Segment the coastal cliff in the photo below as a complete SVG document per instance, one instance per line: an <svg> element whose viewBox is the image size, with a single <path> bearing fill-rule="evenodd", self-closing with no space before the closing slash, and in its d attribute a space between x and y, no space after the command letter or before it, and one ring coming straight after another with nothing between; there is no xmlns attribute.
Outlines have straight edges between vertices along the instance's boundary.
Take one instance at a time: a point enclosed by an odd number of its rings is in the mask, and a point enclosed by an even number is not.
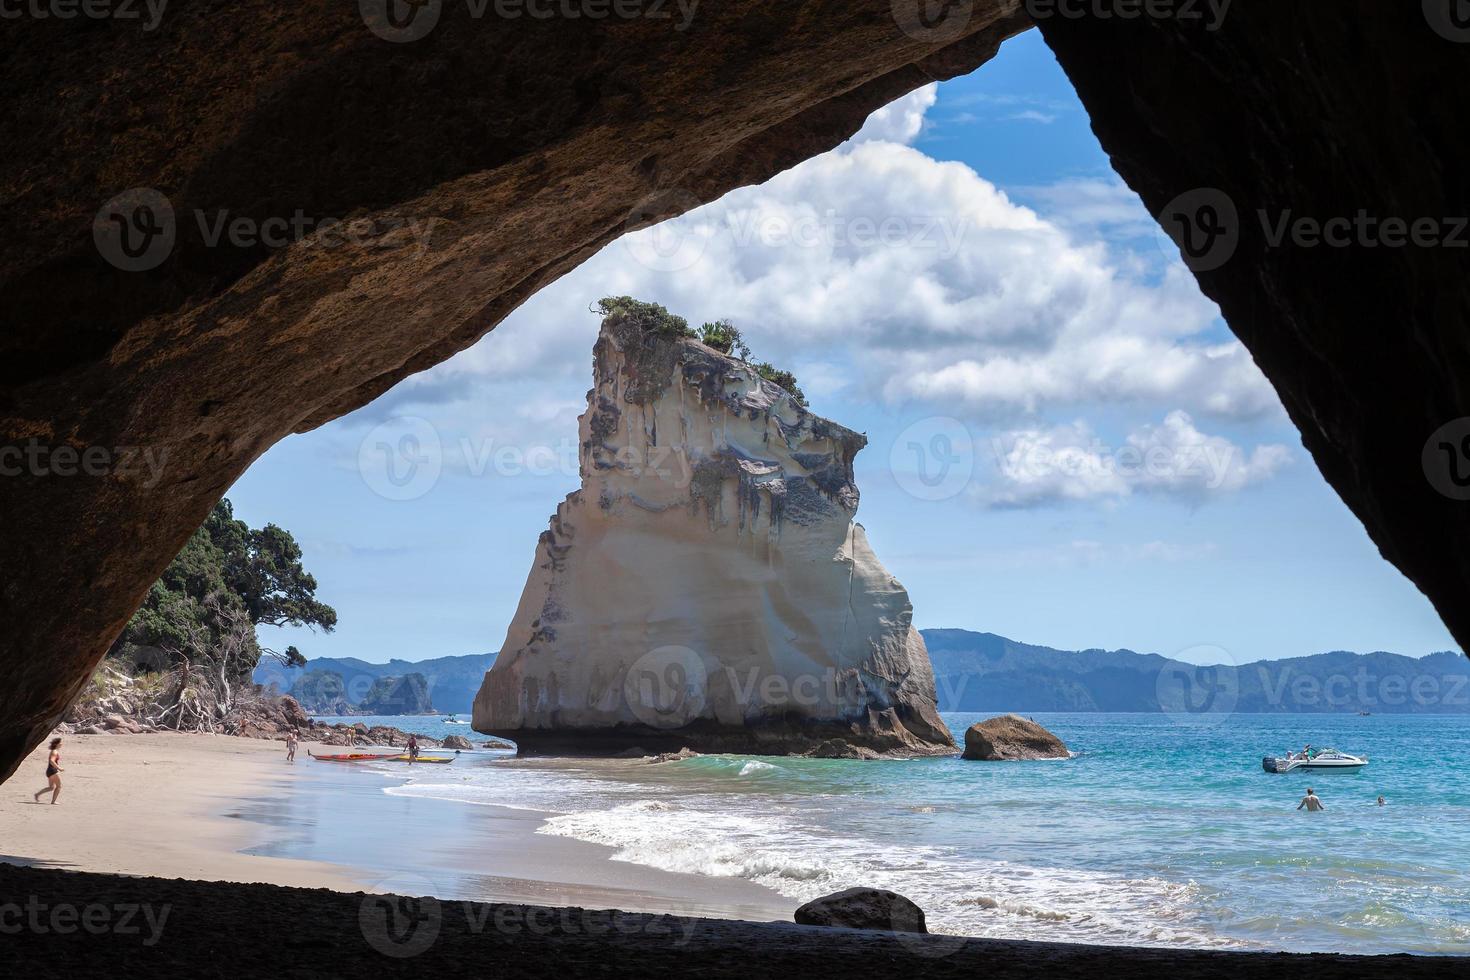
<svg viewBox="0 0 1470 980"><path fill-rule="evenodd" d="M515 740L523 752L590 754L681 749L834 756L950 753L955 745L937 713L933 673L904 588L880 563L855 517L859 497L851 466L866 437L809 412L792 393L762 378L757 367L702 344L661 308L625 301L609 310L594 349L594 386L579 422L581 488L566 497L538 542L535 560L500 656L489 671L472 710L475 730Z"/></svg>

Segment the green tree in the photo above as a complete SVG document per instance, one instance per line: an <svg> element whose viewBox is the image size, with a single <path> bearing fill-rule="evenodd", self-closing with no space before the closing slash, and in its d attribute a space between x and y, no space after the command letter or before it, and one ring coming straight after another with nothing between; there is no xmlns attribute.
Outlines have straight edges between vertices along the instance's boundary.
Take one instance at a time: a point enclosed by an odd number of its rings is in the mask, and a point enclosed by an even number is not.
<svg viewBox="0 0 1470 980"><path fill-rule="evenodd" d="M805 408L808 404L807 399L800 387L794 374L789 371L777 368L766 361L755 365L756 372L764 379L773 383L787 391L799 405Z"/></svg>
<svg viewBox="0 0 1470 980"><path fill-rule="evenodd" d="M699 330L699 339L708 346L725 354L735 356L743 360L749 360L751 352L740 331L727 318L716 321L704 323Z"/></svg>
<svg viewBox="0 0 1470 980"><path fill-rule="evenodd" d="M633 323L646 332L652 332L663 336L692 338L696 335L683 317L672 314L662 305L640 301L628 296L604 297L595 307L595 311L605 318L613 317Z"/></svg>
<svg viewBox="0 0 1470 980"><path fill-rule="evenodd" d="M205 651L231 647L230 670L248 674L265 654L295 667L306 661L294 645L280 652L259 647L253 628L259 624L305 626L331 633L337 621L335 610L315 598L316 580L303 568L301 550L290 533L272 523L256 530L234 517L231 502L223 498L156 582L114 646L113 655L126 658L144 648L164 651L171 663L142 662L141 667L160 669Z"/></svg>

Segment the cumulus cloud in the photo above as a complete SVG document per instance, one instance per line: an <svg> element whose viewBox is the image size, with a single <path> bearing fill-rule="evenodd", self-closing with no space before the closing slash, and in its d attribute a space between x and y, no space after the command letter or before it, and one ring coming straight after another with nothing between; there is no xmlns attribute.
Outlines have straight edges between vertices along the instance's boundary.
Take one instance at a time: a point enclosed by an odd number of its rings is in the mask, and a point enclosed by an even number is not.
<svg viewBox="0 0 1470 980"><path fill-rule="evenodd" d="M877 110L870 115L859 132L852 137L851 142L885 141L902 144L912 143L921 133L927 112L933 107L937 98L938 83L930 83Z"/></svg>
<svg viewBox="0 0 1470 980"><path fill-rule="evenodd" d="M1046 185L1018 187L1014 189L1018 197L1040 207L1054 222L1073 231L1093 234L1106 233L1131 237L1158 237L1167 242L1153 217L1136 194L1117 176L1105 178L1073 178ZM1174 251L1160 253L1172 257Z"/></svg>
<svg viewBox="0 0 1470 980"><path fill-rule="evenodd" d="M1157 413L1179 406L1200 417L1253 418L1280 414L1278 399L1238 341L1221 341L1217 312L1176 258L1163 273L1149 272L1093 234L1104 216L1125 211L1116 188L1095 190L1099 220L1085 233L1021 205L963 163L938 161L904 143L917 135L936 92L928 85L874 114L858 137L839 148L672 221L626 236L526 303L479 345L393 391L387 405L475 398L485 385L560 384L569 398L581 393L597 324L587 305L605 294L628 294L663 303L694 323L728 317L741 327L759 356L790 365L829 395L893 407L916 402L964 413L975 421L1008 423L1052 411L1073 413L1101 404L1135 405Z"/></svg>
<svg viewBox="0 0 1470 980"><path fill-rule="evenodd" d="M1169 413L1160 424L1139 427L1116 445L1107 445L1085 421L1052 427L1015 430L997 436L992 443L995 465L994 479L977 487L975 497L991 508L1025 508L1101 499L1116 500L1138 494L1162 495L1199 503L1213 495L1233 493L1270 478L1291 461L1290 449L1280 444L1261 444L1248 451L1225 438L1200 432L1188 413L1177 410Z"/></svg>

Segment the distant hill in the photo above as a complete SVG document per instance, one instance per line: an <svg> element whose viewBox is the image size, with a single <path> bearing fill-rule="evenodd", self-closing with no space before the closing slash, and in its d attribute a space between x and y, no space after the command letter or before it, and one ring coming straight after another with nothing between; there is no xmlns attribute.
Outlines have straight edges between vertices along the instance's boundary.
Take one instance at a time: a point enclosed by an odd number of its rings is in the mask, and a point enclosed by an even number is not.
<svg viewBox="0 0 1470 980"><path fill-rule="evenodd" d="M357 706L366 700L379 678L403 677L411 673L421 674L427 685L426 696L437 712L461 714L470 712L473 700L480 687L485 672L494 661L495 653L443 657L415 662L395 659L383 664L370 663L353 658L317 658L309 660L304 667L287 669L273 663L264 663L255 670L255 683L268 685L273 684L283 693L290 691L309 672L335 673L343 679L342 699Z"/></svg>
<svg viewBox="0 0 1470 980"><path fill-rule="evenodd" d="M922 629L934 667L941 711L1110 711L1137 712L1231 710L1249 713L1293 712L1470 713L1470 660L1455 652L1439 652L1418 659L1385 652L1362 654L1339 651L1283 660L1254 662L1222 670L1196 667L1153 654L1141 654L1127 649L1068 651L1022 643L994 634L955 629ZM313 658L305 667L287 670L270 664L256 670L256 683L275 683L284 692L309 671L335 672L343 676L346 700L356 705L365 699L377 678L423 673L435 709L466 715L496 654L478 654L411 662L397 659L380 665L349 658Z"/></svg>
<svg viewBox="0 0 1470 980"><path fill-rule="evenodd" d="M1227 710L1250 713L1293 712L1470 713L1470 660L1455 652L1440 652L1418 659L1384 652L1360 654L1339 651L1298 658L1254 662L1227 668L1200 668L1152 654L1123 650L1066 651L1021 643L993 634L954 629L922 630L935 669L941 711L1116 711L1137 712Z"/></svg>

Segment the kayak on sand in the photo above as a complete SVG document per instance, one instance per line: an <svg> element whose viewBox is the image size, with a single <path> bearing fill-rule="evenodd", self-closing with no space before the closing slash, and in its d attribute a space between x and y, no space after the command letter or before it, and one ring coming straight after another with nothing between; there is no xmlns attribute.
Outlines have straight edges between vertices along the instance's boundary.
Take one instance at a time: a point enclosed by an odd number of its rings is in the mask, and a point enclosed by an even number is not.
<svg viewBox="0 0 1470 980"><path fill-rule="evenodd" d="M390 761L445 764L453 761L453 757L423 756L412 759L406 754L389 754L355 753L318 755L308 752L311 757L319 761L339 762Z"/></svg>

